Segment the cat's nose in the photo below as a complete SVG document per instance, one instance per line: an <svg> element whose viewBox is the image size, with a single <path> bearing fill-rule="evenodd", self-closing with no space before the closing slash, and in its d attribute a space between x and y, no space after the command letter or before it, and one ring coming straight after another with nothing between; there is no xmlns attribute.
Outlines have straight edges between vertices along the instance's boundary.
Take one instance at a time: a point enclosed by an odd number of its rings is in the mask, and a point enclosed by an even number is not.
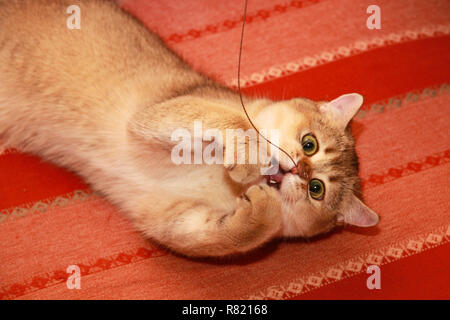
<svg viewBox="0 0 450 320"><path fill-rule="evenodd" d="M297 166L292 168L291 171L292 174L295 174L300 176L300 177L305 179L308 180L310 173L310 168L308 164L302 161L298 161Z"/></svg>

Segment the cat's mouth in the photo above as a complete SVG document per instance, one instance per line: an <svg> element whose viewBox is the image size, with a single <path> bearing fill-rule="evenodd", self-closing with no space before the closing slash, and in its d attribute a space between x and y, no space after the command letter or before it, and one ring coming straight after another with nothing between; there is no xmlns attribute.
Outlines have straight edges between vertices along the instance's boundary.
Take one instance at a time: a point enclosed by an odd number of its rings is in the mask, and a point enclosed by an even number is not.
<svg viewBox="0 0 450 320"><path fill-rule="evenodd" d="M284 177L286 173L281 167L282 166L278 166L278 172L272 175L268 175L267 178L267 184L272 187L277 188L275 189L279 190Z"/></svg>

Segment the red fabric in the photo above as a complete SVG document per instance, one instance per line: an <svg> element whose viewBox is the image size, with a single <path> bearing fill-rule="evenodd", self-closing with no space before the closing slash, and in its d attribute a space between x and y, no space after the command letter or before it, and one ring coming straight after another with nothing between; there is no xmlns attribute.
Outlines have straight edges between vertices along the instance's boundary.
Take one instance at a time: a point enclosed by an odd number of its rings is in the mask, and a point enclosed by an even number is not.
<svg viewBox="0 0 450 320"><path fill-rule="evenodd" d="M448 134L450 119L450 23L450 2L443 1L378 1L382 14L382 30L368 30L365 25L367 1L267 1L249 1L249 21L245 33L242 74L245 93L279 100L300 96L316 99L330 99L347 92L358 92L364 95L365 103L352 124L361 165L360 173L365 201L382 216L379 226L369 229L346 228L308 242L298 241L272 243L251 254L232 261L189 260L172 255L144 240L115 208L93 192L80 178L67 171L15 150L0 154L0 241L3 245L0 256L0 299L102 299L106 298L171 299L228 299L245 298L272 299L361 298L365 299L398 298L450 298L449 253L450 226L449 187L450 138ZM200 0L181 3L175 0L157 1L122 1L121 4L151 28L158 31L168 44L195 67L230 85L235 82L243 1L209 2L207 6ZM82 272L82 290L69 290L66 285L67 265L79 265ZM373 263L381 267L381 290L368 290L366 268Z"/></svg>
<svg viewBox="0 0 450 320"><path fill-rule="evenodd" d="M362 54L347 58L315 68L253 86L243 91L255 95L264 95L276 99L283 98L287 99L297 97L300 92L306 96L316 100L330 100L345 92L360 92L364 97L365 107L374 102L392 97L407 92L445 83L450 77L450 36L408 42L380 48Z"/></svg>
<svg viewBox="0 0 450 320"><path fill-rule="evenodd" d="M321 289L317 290L313 290L301 296L295 297L293 299L299 298L304 299L445 299L449 300L449 286L448 270L450 270L450 245L447 244L422 253L382 266L380 270L381 274L381 290L368 290L366 284L369 274L363 273L357 275L344 281L339 281Z"/></svg>
<svg viewBox="0 0 450 320"><path fill-rule="evenodd" d="M35 156L13 152L0 156L0 175L2 182L0 185L0 208L7 208L16 206L30 202L34 202L54 196L64 194L79 189L86 189L87 185L78 177L63 169L42 161L41 159Z"/></svg>

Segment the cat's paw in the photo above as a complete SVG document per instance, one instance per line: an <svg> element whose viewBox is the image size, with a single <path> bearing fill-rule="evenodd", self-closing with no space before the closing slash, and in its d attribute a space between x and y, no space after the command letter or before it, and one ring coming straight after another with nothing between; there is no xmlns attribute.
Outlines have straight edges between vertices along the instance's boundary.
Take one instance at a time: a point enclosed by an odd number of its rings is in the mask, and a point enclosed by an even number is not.
<svg viewBox="0 0 450 320"><path fill-rule="evenodd" d="M259 164L232 164L230 165L225 165L225 168L228 172L232 180L241 184L248 184L257 181L261 176L261 172Z"/></svg>
<svg viewBox="0 0 450 320"><path fill-rule="evenodd" d="M233 218L235 240L237 245L243 249L255 248L272 238L280 231L282 221L281 200L280 196L277 190L263 183L250 187L238 201L238 206Z"/></svg>
<svg viewBox="0 0 450 320"><path fill-rule="evenodd" d="M279 192L275 188L271 187L265 183L260 183L260 184L252 186L244 193L243 198L251 204L252 208L252 213L250 219L257 223L261 223L267 225L273 225L281 222L281 200Z"/></svg>

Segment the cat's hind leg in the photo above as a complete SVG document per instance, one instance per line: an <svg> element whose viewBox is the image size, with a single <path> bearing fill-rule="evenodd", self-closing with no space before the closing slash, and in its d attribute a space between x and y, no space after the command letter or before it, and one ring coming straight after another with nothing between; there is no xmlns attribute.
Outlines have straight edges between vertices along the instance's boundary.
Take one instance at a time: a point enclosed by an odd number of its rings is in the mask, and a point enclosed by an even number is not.
<svg viewBox="0 0 450 320"><path fill-rule="evenodd" d="M265 184L253 185L238 199L234 211L228 212L198 202L188 201L174 201L166 207L165 212L160 212L156 218L155 213L147 215L141 215L140 219L136 221L139 227L148 236L163 245L179 253L189 256L224 256L249 251L265 243L277 235L281 228L282 217L281 212L281 201L277 190Z"/></svg>

